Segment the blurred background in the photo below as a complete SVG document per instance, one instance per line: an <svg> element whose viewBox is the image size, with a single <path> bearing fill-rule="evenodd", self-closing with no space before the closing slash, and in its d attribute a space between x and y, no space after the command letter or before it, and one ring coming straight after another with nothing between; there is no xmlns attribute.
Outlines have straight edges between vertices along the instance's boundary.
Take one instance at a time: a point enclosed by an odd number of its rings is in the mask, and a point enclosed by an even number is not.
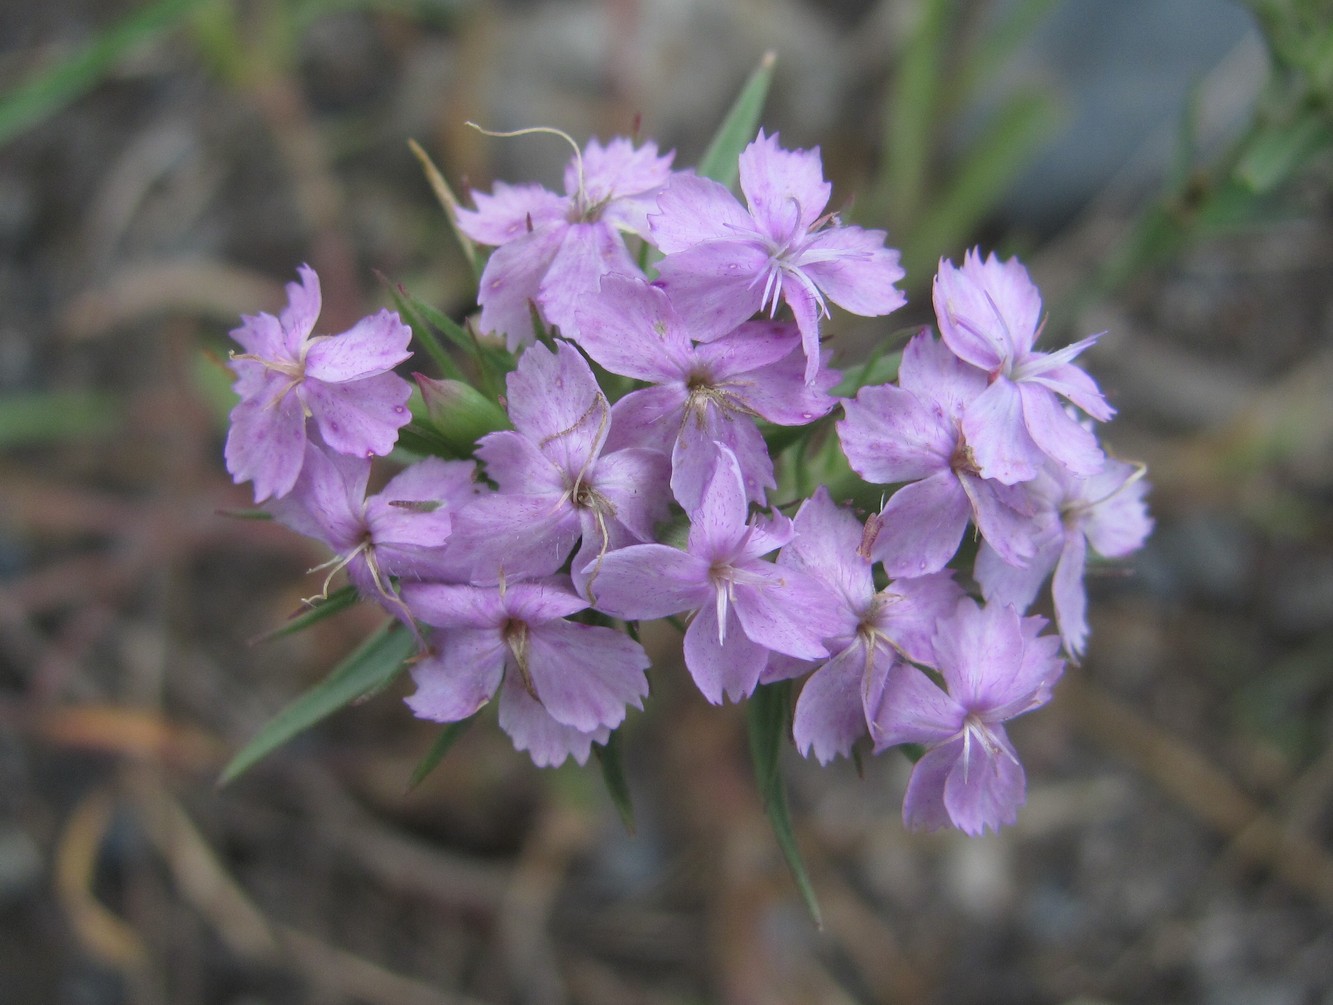
<svg viewBox="0 0 1333 1005"><path fill-rule="evenodd" d="M1261 1005L1333 1004L1333 3L1322 0L189 0L0 2L0 1001L8 1005L367 1005L819 1003L1191 1003ZM471 309L471 276L406 140L417 139L459 193L500 180L556 183L568 150L553 138L489 139L465 127L557 126L579 139L638 130L693 164L749 71L769 49L778 57L764 124L789 146L819 146L846 218L888 230L909 269L910 305L889 321L838 323L834 343L848 359L891 329L928 321L933 264L976 243L1023 256L1046 297L1046 346L1106 330L1086 362L1121 413L1103 432L1115 454L1148 462L1157 530L1144 553L1094 576L1090 652L1043 710L1012 729L1030 780L1018 826L983 839L905 833L899 815L908 762L895 755L822 769L791 754L786 763L796 832L824 912L822 931L807 918L756 797L740 709L710 707L674 673L657 672L648 713L630 715L623 746L638 828L628 837L594 769L537 770L493 727L470 730L419 789L405 784L437 733L403 707L408 681L329 719L220 790L218 770L277 710L328 672L380 619L357 607L305 633L257 643L319 588L305 571L327 556L282 528L220 515L251 503L223 470L229 331L242 313L275 309L301 261L323 276L327 332L389 302L382 274L457 317Z"/></svg>

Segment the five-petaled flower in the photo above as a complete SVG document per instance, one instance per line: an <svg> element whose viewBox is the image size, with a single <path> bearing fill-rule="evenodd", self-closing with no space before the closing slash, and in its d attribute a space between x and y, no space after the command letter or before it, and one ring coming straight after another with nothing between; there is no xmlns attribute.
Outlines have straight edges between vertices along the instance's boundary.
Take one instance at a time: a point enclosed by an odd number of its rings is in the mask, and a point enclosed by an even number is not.
<svg viewBox="0 0 1333 1005"><path fill-rule="evenodd" d="M256 503L289 493L301 472L311 419L321 441L335 452L360 456L388 454L395 445L399 429L411 419L406 406L412 387L391 370L411 355L407 348L412 333L393 312L383 310L360 321L339 336L312 335L321 305L319 279L311 267L300 267L301 284L288 283L289 304L278 317L265 313L247 317L230 335L246 349L229 360L237 378L233 388L241 399L231 412L231 427L225 449L226 463L236 482L253 481Z"/></svg>
<svg viewBox="0 0 1333 1005"><path fill-rule="evenodd" d="M819 320L831 301L855 314L871 317L889 314L906 301L894 284L904 276L896 250L885 247L885 232L841 224L835 214L824 214L832 189L824 179L819 150L782 150L777 134L766 136L762 130L740 155L739 177L746 208L720 183L693 175L675 175L659 198L659 212L650 216L652 240L666 256L658 266L661 279L680 309L711 318L709 330L719 335L731 330L760 309L775 313L781 301L790 306L800 331L806 359L805 380L812 383L820 367Z"/></svg>

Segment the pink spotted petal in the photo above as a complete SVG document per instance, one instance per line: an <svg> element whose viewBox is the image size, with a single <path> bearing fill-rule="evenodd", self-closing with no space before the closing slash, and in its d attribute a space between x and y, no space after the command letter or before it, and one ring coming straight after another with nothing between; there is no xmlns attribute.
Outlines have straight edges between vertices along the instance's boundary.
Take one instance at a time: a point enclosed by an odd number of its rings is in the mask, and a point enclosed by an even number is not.
<svg viewBox="0 0 1333 1005"><path fill-rule="evenodd" d="M804 659L821 659L829 654L823 640L835 635L843 624L835 593L826 583L792 569L785 569L766 562L755 562L744 567L747 579L734 586L734 610L747 636L766 649Z"/></svg>
<svg viewBox="0 0 1333 1005"><path fill-rule="evenodd" d="M839 756L849 756L854 743L867 733L866 715L862 699L862 686L867 667L865 645L859 643L849 646L829 660L806 681L797 700L793 721L793 736L798 750L805 756L814 756L823 765Z"/></svg>
<svg viewBox="0 0 1333 1005"><path fill-rule="evenodd" d="M767 137L761 129L757 138L742 151L739 160L739 182L752 214L767 235L778 241L785 241L797 227L802 232L809 229L823 213L833 188L824 178L819 148L790 150L781 149L778 133Z"/></svg>
<svg viewBox="0 0 1333 1005"><path fill-rule="evenodd" d="M1025 801L1025 773L1001 727L996 729L995 750L974 739L971 743L965 743L945 782L943 796L945 808L953 825L969 835L980 836L986 829L997 830L1016 821L1018 809Z"/></svg>
<svg viewBox="0 0 1333 1005"><path fill-rule="evenodd" d="M949 774L961 753L962 740L958 740L928 751L917 762L913 768L904 798L903 821L907 829L915 831L935 831L949 826L952 822L944 802L944 792Z"/></svg>
<svg viewBox="0 0 1333 1005"><path fill-rule="evenodd" d="M629 448L641 448L654 450L666 456L672 453L677 435L681 429L687 393L682 383L652 386L631 392L616 402L612 409L611 430L605 448L608 452Z"/></svg>
<svg viewBox="0 0 1333 1005"><path fill-rule="evenodd" d="M1040 542L1049 531L1048 514L1032 514L1030 499L1019 486L1007 486L997 481L981 479L970 474L961 474L959 480L971 503L973 520L980 534L998 553L1003 560L1015 566L1026 566L1031 560Z"/></svg>
<svg viewBox="0 0 1333 1005"><path fill-rule="evenodd" d="M500 684L508 651L499 633L492 630L457 629L449 631L438 644L438 654L416 663L411 671L418 690L405 701L418 717L440 722L455 722L468 718L489 701Z"/></svg>
<svg viewBox="0 0 1333 1005"><path fill-rule="evenodd" d="M725 698L738 702L752 694L764 669L768 650L748 638L732 610L727 611L726 631L723 638L719 638L717 608L710 602L702 606L686 630L683 647L685 664L700 691L709 702L720 705Z"/></svg>
<svg viewBox="0 0 1333 1005"><path fill-rule="evenodd" d="M512 578L549 575L559 570L582 535L578 511L569 505L557 505L558 500L550 495L524 495L497 493L480 497L455 514L444 558L459 574L479 583L496 583L501 577Z"/></svg>
<svg viewBox="0 0 1333 1005"><path fill-rule="evenodd" d="M487 476L504 494L547 495L554 504L565 488L565 473L544 455L532 438L511 430L502 430L482 436L475 449L476 458L484 462Z"/></svg>
<svg viewBox="0 0 1333 1005"><path fill-rule="evenodd" d="M982 394L968 405L964 414L962 429L973 458L983 478L995 479L1009 486L1035 478L1044 461L1044 452L1029 434L1030 426L1025 422L1027 391L1039 391L1053 400L1048 392L1026 385L1017 385L1002 376L993 382Z"/></svg>
<svg viewBox="0 0 1333 1005"><path fill-rule="evenodd" d="M839 401L830 393L842 377L840 373L822 364L814 381L808 384L805 379L805 362L799 341L799 332L790 322L756 321L741 325L734 333L716 341L698 346L696 356L712 376L720 391L735 398L741 406L778 425L804 425L830 412ZM724 359L712 355L719 348L726 352Z"/></svg>
<svg viewBox="0 0 1333 1005"><path fill-rule="evenodd" d="M641 646L623 633L609 628L559 620L529 630L528 638L529 669L534 688L545 709L557 721L586 733L603 726L614 728L622 722L629 704L639 709L649 689L645 673L650 661Z"/></svg>
<svg viewBox="0 0 1333 1005"><path fill-rule="evenodd" d="M835 425L849 465L866 481L882 485L914 481L932 476L951 473L950 460L954 451L956 432L951 421L930 405L929 401L897 386L889 384L861 388L854 401L843 401L845 418Z"/></svg>
<svg viewBox="0 0 1333 1005"><path fill-rule="evenodd" d="M690 517L689 551L709 561L731 559L747 526L749 500L740 463L733 452L723 447L714 449L712 470L702 492L699 505L687 511ZM706 449L701 443L698 449Z"/></svg>
<svg viewBox="0 0 1333 1005"><path fill-rule="evenodd" d="M906 303L906 296L893 285L905 277L905 273L900 264L900 252L884 246L886 232L850 226L832 226L818 232L804 245L798 264L827 298L853 314L866 317L877 317L889 314Z"/></svg>
<svg viewBox="0 0 1333 1005"><path fill-rule="evenodd" d="M1066 398L1097 421L1108 421L1115 413L1115 409L1107 402L1093 379L1082 369L1071 364L1052 368L1028 379L1033 383L1043 386ZM1095 339L1087 339L1085 343L1091 343Z"/></svg>
<svg viewBox="0 0 1333 1005"><path fill-rule="evenodd" d="M589 299L597 296L602 278L607 275L640 276L639 268L630 257L620 234L604 222L570 224L537 289L536 301L549 323L557 326L566 337L577 340L579 334L576 313Z"/></svg>
<svg viewBox="0 0 1333 1005"><path fill-rule="evenodd" d="M652 541L656 524L667 517L670 501L670 462L666 456L655 451L640 449L627 449L602 455L596 470L595 488L614 508L614 522L626 528L641 542Z"/></svg>
<svg viewBox="0 0 1333 1005"><path fill-rule="evenodd" d="M934 647L935 628L940 619L951 615L964 595L962 588L954 581L952 571L947 570L934 574L897 580L878 594L874 622L877 629L914 662L933 667L938 663Z"/></svg>
<svg viewBox="0 0 1333 1005"><path fill-rule="evenodd" d="M914 394L923 402L940 409L941 415L956 424L961 418L968 404L981 395L988 385L987 373L958 358L942 341L932 336L927 328L914 336L905 348L899 369L898 386Z"/></svg>
<svg viewBox="0 0 1333 1005"><path fill-rule="evenodd" d="M276 317L266 312L251 316L243 316L241 325L230 332L230 336L241 345L245 353L269 360L294 362L300 359L300 339L296 339L294 347L289 341L289 334ZM233 360L230 365L244 385L238 384L234 390L244 398L256 393L251 389L253 376L270 372L258 361Z"/></svg>
<svg viewBox="0 0 1333 1005"><path fill-rule="evenodd" d="M1047 577L1053 569L1060 553L1062 537L1058 532L1045 538L1026 567L1016 566L1004 560L989 543L983 542L978 552L974 570L974 577L980 585L983 597L990 603L1013 605L1021 613L1031 606Z"/></svg>
<svg viewBox="0 0 1333 1005"><path fill-rule="evenodd" d="M507 612L495 588L453 583L409 583L403 585L402 596L417 619L435 627L447 629L464 629L497 630L504 622Z"/></svg>
<svg viewBox="0 0 1333 1005"><path fill-rule="evenodd" d="M308 441L299 477L291 492L271 504L270 509L275 519L297 532L324 542L338 552L349 550L360 544L367 530L364 514L365 493L371 467L369 459L329 453Z"/></svg>
<svg viewBox="0 0 1333 1005"><path fill-rule="evenodd" d="M934 643L940 671L953 698L966 708L993 708L1025 697L1031 692L1030 682L1022 677L1024 641L1018 613L1013 607L990 604L980 606L969 600L959 604L953 617L939 623Z"/></svg>
<svg viewBox="0 0 1333 1005"><path fill-rule="evenodd" d="M777 563L780 567L790 567L823 580L837 592L841 600L842 620L834 637L853 634L858 624L861 611L875 595L871 562L859 553L863 532L862 523L851 510L834 503L826 486L819 486L811 497L802 504L793 521L794 537L782 550Z"/></svg>
<svg viewBox="0 0 1333 1005"><path fill-rule="evenodd" d="M477 209L458 208L457 215L459 229L478 243L489 245L503 245L519 238L530 231L563 221L567 213L568 199L534 184L512 185L497 181L491 195L473 190L472 195Z"/></svg>
<svg viewBox="0 0 1333 1005"><path fill-rule="evenodd" d="M646 194L653 194L669 180L672 152L659 156L656 144L648 141L638 148L627 137L615 137L604 145L595 138L588 142L582 153L583 185L586 201L590 204L606 204L606 211L611 212ZM580 181L577 162L572 158L565 170L564 181L566 191L571 197L577 194Z"/></svg>
<svg viewBox="0 0 1333 1005"><path fill-rule="evenodd" d="M971 511L967 496L952 471L946 469L922 481L905 485L890 498L879 517L880 529L872 544L872 558L882 562L890 578L909 577L939 572L956 553Z"/></svg>
<svg viewBox="0 0 1333 1005"><path fill-rule="evenodd" d="M273 400L261 397L244 399L231 411L231 425L225 447L226 466L236 482L253 481L256 503L288 494L295 484L303 463L306 443L306 421L298 394L288 392Z"/></svg>
<svg viewBox="0 0 1333 1005"><path fill-rule="evenodd" d="M303 264L298 269L300 283L287 283L286 288L288 304L279 315L286 347L285 358L298 359L303 342L313 333L321 308L321 292L319 278L313 269Z"/></svg>
<svg viewBox="0 0 1333 1005"><path fill-rule="evenodd" d="M502 684L498 719L500 727L510 736L517 750L528 752L537 767L556 767L572 756L579 765L586 764L593 743L605 743L610 735L609 727L599 727L590 732L585 732L559 722L523 688L519 674L512 671L506 674Z"/></svg>
<svg viewBox="0 0 1333 1005"><path fill-rule="evenodd" d="M568 342L558 341L554 352L539 344L529 347L520 357L517 368L507 378L509 416L517 432L536 444L542 455L561 472L572 476L585 470L600 451L610 428L610 408L583 356Z"/></svg>
<svg viewBox="0 0 1333 1005"><path fill-rule="evenodd" d="M1075 531L1066 535L1052 582L1052 590L1057 622L1062 640L1070 654L1076 657L1083 653L1089 631L1086 617L1087 597L1084 581L1086 557L1086 540L1081 532Z"/></svg>
<svg viewBox="0 0 1333 1005"><path fill-rule="evenodd" d="M903 743L936 744L947 742L961 729L966 713L959 703L918 668L897 661L889 669L882 688L877 695L868 694L866 713L870 732L877 752Z"/></svg>
<svg viewBox="0 0 1333 1005"><path fill-rule="evenodd" d="M534 341L535 335L532 319L532 307L537 301L539 287L564 238L566 229L564 225L553 225L521 236L498 248L490 255L480 279L478 299L481 309L479 322L482 333L494 333L505 338L507 346L511 352Z"/></svg>
<svg viewBox="0 0 1333 1005"><path fill-rule="evenodd" d="M1076 474L1089 475L1101 469L1105 458L1094 434L1066 412L1055 395L1048 389L1032 383L1025 382L1018 385L1025 428L1038 449Z"/></svg>
<svg viewBox="0 0 1333 1005"><path fill-rule="evenodd" d="M710 403L701 416L686 416L672 449L671 462L672 466L671 485L672 493L688 514L702 506L703 496L715 467L719 450L727 450L738 466L746 499L763 505L768 490L776 487L773 465L764 439L753 419L747 415L721 411Z"/></svg>
<svg viewBox="0 0 1333 1005"><path fill-rule="evenodd" d="M599 293L575 308L579 344L594 360L611 372L647 381L662 382L683 377L692 362L690 335L664 291L640 278L610 274L600 280Z"/></svg>
<svg viewBox="0 0 1333 1005"><path fill-rule="evenodd" d="M328 384L308 378L300 389L311 416L326 444L337 452L355 455L386 455L395 447L399 430L412 419L406 404L411 395L411 385L397 374L390 372L348 383Z"/></svg>
<svg viewBox="0 0 1333 1005"><path fill-rule="evenodd" d="M374 315L364 318L343 334L311 340L306 357L306 377L328 382L348 382L386 372L411 356L408 346L412 333L395 312L382 310Z"/></svg>
<svg viewBox="0 0 1333 1005"><path fill-rule="evenodd" d="M1153 529L1153 521L1147 510L1145 499L1149 486L1142 478L1131 481L1135 473L1134 466L1109 458L1105 470L1089 480L1088 493L1094 503L1084 523L1084 531L1096 553L1108 558L1122 558L1139 549Z"/></svg>
<svg viewBox="0 0 1333 1005"><path fill-rule="evenodd" d="M754 234L754 221L727 188L714 180L690 174L680 174L673 177L657 198L659 211L649 216L652 241L664 255L673 255L709 241L728 241Z"/></svg>
<svg viewBox="0 0 1333 1005"><path fill-rule="evenodd" d="M629 620L655 619L694 609L712 602L715 593L708 577L708 563L695 555L660 544L643 544L608 553L602 561L596 582L597 608L607 614Z"/></svg>
<svg viewBox="0 0 1333 1005"><path fill-rule="evenodd" d="M690 336L697 341L710 341L729 333L760 309L763 300L764 280L769 268L769 254L753 241L733 240L713 240L669 255L658 264L659 277L658 284L667 294L680 316L688 320Z"/></svg>

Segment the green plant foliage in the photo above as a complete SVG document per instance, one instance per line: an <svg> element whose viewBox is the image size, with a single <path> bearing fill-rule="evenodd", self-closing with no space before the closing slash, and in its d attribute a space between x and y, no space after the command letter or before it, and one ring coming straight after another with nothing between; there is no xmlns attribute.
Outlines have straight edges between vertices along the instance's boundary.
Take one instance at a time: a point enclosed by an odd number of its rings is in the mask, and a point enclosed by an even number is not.
<svg viewBox="0 0 1333 1005"><path fill-rule="evenodd" d="M219 784L224 785L235 779L276 748L341 708L386 686L404 669L406 661L416 647L412 634L396 622L389 622L352 653L323 680L300 696L275 716L231 760L220 775Z"/></svg>
<svg viewBox="0 0 1333 1005"><path fill-rule="evenodd" d="M822 917L814 890L797 846L779 759L790 735L791 713L791 681L782 681L777 683L758 687L749 700L747 709L750 747L759 792L777 841L790 868L798 889L815 924L822 929Z"/></svg>
<svg viewBox="0 0 1333 1005"><path fill-rule="evenodd" d="M0 397L0 449L65 442L101 439L118 433L122 425L121 408L112 397L102 394L83 392L45 392Z"/></svg>
<svg viewBox="0 0 1333 1005"><path fill-rule="evenodd" d="M441 762L457 741L476 719L475 715L466 719L447 724L436 738L431 747L411 775L406 790L409 792L416 788Z"/></svg>
<svg viewBox="0 0 1333 1005"><path fill-rule="evenodd" d="M771 52L765 54L746 82L699 161L696 173L731 187L737 182L739 168L738 159L741 152L755 137L774 71L776 55Z"/></svg>
<svg viewBox="0 0 1333 1005"><path fill-rule="evenodd" d="M632 836L635 832L634 815L630 791L624 772L621 747L620 731L612 731L605 745L594 743L592 749L598 761L607 791L628 833Z"/></svg>

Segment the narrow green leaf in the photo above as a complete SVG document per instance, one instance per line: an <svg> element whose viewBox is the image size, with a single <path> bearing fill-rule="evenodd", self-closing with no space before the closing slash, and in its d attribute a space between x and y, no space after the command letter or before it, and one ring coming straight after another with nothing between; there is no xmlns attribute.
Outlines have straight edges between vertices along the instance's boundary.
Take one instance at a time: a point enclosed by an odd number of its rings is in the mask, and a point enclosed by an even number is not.
<svg viewBox="0 0 1333 1005"><path fill-rule="evenodd" d="M279 746L344 706L385 686L403 669L405 661L415 648L413 636L395 621L385 625L342 662L324 679L295 700L268 722L253 739L238 752L224 769L219 779L220 786L229 783Z"/></svg>
<svg viewBox="0 0 1333 1005"><path fill-rule="evenodd" d="M780 766L780 756L790 730L791 712L791 681L784 681L757 688L748 703L748 720L750 748L761 798L777 841L789 866L798 889L816 926L822 928L822 918L817 899L796 842Z"/></svg>
<svg viewBox="0 0 1333 1005"><path fill-rule="evenodd" d="M918 22L896 52L896 69L891 80L886 103L882 163L869 198L858 209L858 217L883 225L887 221L895 233L909 233L922 200L934 148L932 137L938 127L942 88L947 84L950 75L944 71L945 51L956 0L926 0L917 7Z"/></svg>
<svg viewBox="0 0 1333 1005"><path fill-rule="evenodd" d="M739 168L738 158L742 151L755 137L775 66L776 54L770 51L764 54L755 70L751 74L707 147L696 168L698 174L717 181L730 188L737 182Z"/></svg>
<svg viewBox="0 0 1333 1005"><path fill-rule="evenodd" d="M113 398L107 395L82 392L40 392L0 397L0 448L100 439L117 433L121 425L120 408Z"/></svg>
<svg viewBox="0 0 1333 1005"><path fill-rule="evenodd" d="M902 356L901 350L890 350L894 346L905 343L922 329L918 325L908 329L901 329L892 333L877 345L875 351L858 367L845 370L842 379L831 394L841 398L853 398L862 387L884 384L896 379Z"/></svg>
<svg viewBox="0 0 1333 1005"><path fill-rule="evenodd" d="M136 47L151 40L170 27L201 0L160 0L146 6L105 29L77 51L54 65L39 71L0 100L0 144L51 115L96 86L124 56Z"/></svg>
<svg viewBox="0 0 1333 1005"><path fill-rule="evenodd" d="M414 770L407 785L406 791L411 792L439 765L452 747L478 716L474 715L466 719L447 724L438 736L424 757Z"/></svg>
<svg viewBox="0 0 1333 1005"><path fill-rule="evenodd" d="M286 623L265 633L254 640L255 644L297 633L352 606L359 599L355 586L348 584L333 593L309 603L306 608L288 619ZM270 516L267 512L261 511L266 519Z"/></svg>
<svg viewBox="0 0 1333 1005"><path fill-rule="evenodd" d="M619 729L609 735L606 745L594 743L592 748L601 768L601 773L609 795L619 814L628 834L634 836L636 828L630 791L624 772Z"/></svg>
<svg viewBox="0 0 1333 1005"><path fill-rule="evenodd" d="M444 377L459 380L463 379L462 372L435 335L424 314L425 303L417 300L400 284L389 281L386 277L382 277L388 286L392 298L398 310L406 319L412 330L414 339L434 362Z"/></svg>
<svg viewBox="0 0 1333 1005"><path fill-rule="evenodd" d="M1042 140L1051 134L1058 120L1058 109L1054 101L1044 93L1032 92L1017 95L1003 108L983 134L972 146L951 185L934 199L913 233L911 245L903 249L903 266L910 275L931 270L941 253L951 256L962 252L961 246L973 237L978 227L1007 189L1020 168L1034 157Z"/></svg>
<svg viewBox="0 0 1333 1005"><path fill-rule="evenodd" d="M1249 137L1249 143L1235 170L1235 177L1256 194L1267 194L1295 173L1302 163L1319 151L1333 143L1333 134L1326 113L1319 109L1310 109L1290 123L1276 124Z"/></svg>

